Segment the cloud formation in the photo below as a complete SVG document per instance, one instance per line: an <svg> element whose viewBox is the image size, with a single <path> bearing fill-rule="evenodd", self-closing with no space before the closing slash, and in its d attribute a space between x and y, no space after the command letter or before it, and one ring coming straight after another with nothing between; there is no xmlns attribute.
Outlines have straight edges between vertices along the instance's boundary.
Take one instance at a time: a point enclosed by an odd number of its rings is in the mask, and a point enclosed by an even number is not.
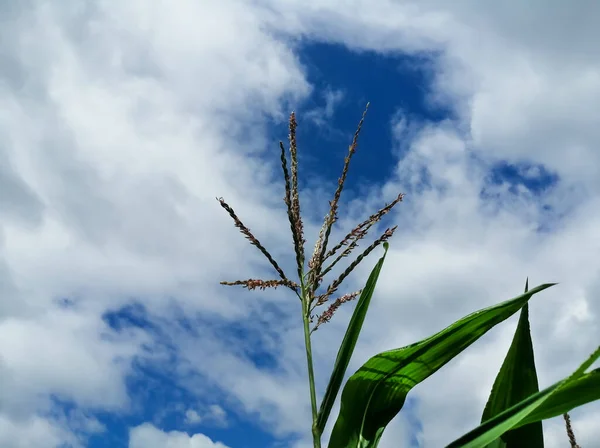
<svg viewBox="0 0 600 448"><path fill-rule="evenodd" d="M85 446L86 434L103 430L98 424L82 430L80 418L56 415L55 396L85 409L124 413L133 406L125 384L137 360L162 360L156 335L143 328L111 329L104 314L142 300L152 323L170 340L177 360L169 372L194 395L205 398L214 387L222 401L275 436L306 431L308 418L302 350L294 302L272 293L241 301L238 293L218 287L217 280L265 274L268 268L235 231L213 197L224 196L267 246L289 266L289 236L275 175L276 157L264 154L271 143L268 120L279 121L313 92L296 52L303 41L316 40L342 44L353 50L424 55L433 77L427 100L448 107L453 115L442 123L414 122L400 111L389 126L396 138L397 173L351 203L351 212L340 220L342 233L357 216L404 190L408 196L394 217L402 228L387 259L374 305L352 364L355 369L373 353L419 340L471 311L518 294L527 275L535 284L550 280L562 283L533 301L531 322L542 387L571 372L597 346L600 307L597 256L600 245L600 162L597 106L600 94L598 7L592 1L570 5L520 2L354 1L352 9L332 0L173 2L41 1L0 5L0 258L0 445L53 447L62 442ZM442 446L475 424L510 341L515 322L495 331L413 392L422 446ZM151 446L225 447L203 435L166 432L148 423L131 429L130 447ZM341 336L347 309L316 334L316 364L323 382ZM544 192L531 191L526 181L491 182L491 173L498 162L517 163L530 179L539 177L542 167L558 179ZM593 423L600 415L600 407L592 404L572 414L582 446L591 446L600 435ZM382 448L410 438L411 427L402 415L383 436ZM271 368L261 368L252 361L251 348L261 346L276 360ZM213 322L190 332L173 321L183 313L193 324L198 313ZM562 423L546 422L548 447L562 446ZM248 337L229 340L216 322L242 324ZM332 89L323 116L334 116L339 93ZM321 224L316 221L305 224L313 234Z"/></svg>
<svg viewBox="0 0 600 448"><path fill-rule="evenodd" d="M229 448L220 442L214 442L209 438L202 434L195 434L190 437L187 433L176 431L164 432L149 424L144 424L134 428L130 432L129 448Z"/></svg>

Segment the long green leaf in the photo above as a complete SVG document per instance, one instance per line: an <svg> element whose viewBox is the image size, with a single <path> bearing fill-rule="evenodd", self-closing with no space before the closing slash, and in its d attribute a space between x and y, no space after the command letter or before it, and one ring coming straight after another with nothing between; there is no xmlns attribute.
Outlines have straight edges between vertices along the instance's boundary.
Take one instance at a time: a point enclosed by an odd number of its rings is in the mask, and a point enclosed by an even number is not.
<svg viewBox="0 0 600 448"><path fill-rule="evenodd" d="M583 405L600 399L600 368L597 368L561 388L550 396L543 406L535 410L518 425L515 427L519 427L530 423L560 416L571 410Z"/></svg>
<svg viewBox="0 0 600 448"><path fill-rule="evenodd" d="M317 428L320 434L322 434L341 385L366 316L377 281L389 247L387 241L384 245L384 254L373 269L363 290L356 306L344 337L339 349L332 373L324 396L319 411L317 421Z"/></svg>
<svg viewBox="0 0 600 448"><path fill-rule="evenodd" d="M521 310L517 327L509 350L493 385L491 393L482 416L482 422L488 420L533 394L538 392L539 388L535 364L533 346L531 336L528 316L530 307L526 303ZM538 421L514 430L506 432L501 439L494 442L487 448L517 448L525 446L529 448L543 448L544 444L542 422ZM525 286L525 292L528 292L528 279Z"/></svg>
<svg viewBox="0 0 600 448"><path fill-rule="evenodd" d="M340 412L328 446L332 448L369 448L376 447L385 427L401 409L408 393L413 387L434 373L493 327L511 316L524 306L532 296L555 284L543 284L513 299L466 316L435 335L417 343L401 348L380 353L369 360L349 379L342 392Z"/></svg>
<svg viewBox="0 0 600 448"><path fill-rule="evenodd" d="M600 377L600 368L586 374L584 373L600 356L600 346L596 351L570 376L556 383L550 387L529 397L505 411L485 422L481 425L453 442L445 448L481 448L493 441L509 430L521 427L540 420L560 415L582 405L599 399Z"/></svg>

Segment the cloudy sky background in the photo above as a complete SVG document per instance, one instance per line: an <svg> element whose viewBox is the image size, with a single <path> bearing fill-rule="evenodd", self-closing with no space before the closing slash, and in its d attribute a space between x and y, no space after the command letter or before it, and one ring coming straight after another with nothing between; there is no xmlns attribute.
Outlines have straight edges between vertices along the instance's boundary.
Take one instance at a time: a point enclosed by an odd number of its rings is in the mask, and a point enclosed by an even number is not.
<svg viewBox="0 0 600 448"><path fill-rule="evenodd" d="M218 285L219 280L274 276L258 251L247 244L214 199L222 195L290 274L295 269L284 205L277 140L286 138L288 112L298 112L302 205L309 244L314 242L353 133L367 100L371 105L344 194L337 237L403 191L407 197L381 226L399 224L350 371L377 352L415 342L475 310L520 294L527 275L532 285L555 280L561 284L533 298L530 318L542 388L572 372L597 346L600 333L600 108L600 6L597 2L519 1L422 1L312 0L42 1L0 2L0 447L79 447L182 448L309 447L310 415L298 301L287 291L250 292ZM512 318L412 392L406 408L386 431L380 446L441 447L476 425L517 323ZM319 388L324 388L351 309L347 307L314 335ZM571 413L579 443L586 448L600 447L600 405L589 405ZM544 423L547 447L564 447L568 444L560 418ZM346 285L348 292L362 286L378 254L367 260Z"/></svg>

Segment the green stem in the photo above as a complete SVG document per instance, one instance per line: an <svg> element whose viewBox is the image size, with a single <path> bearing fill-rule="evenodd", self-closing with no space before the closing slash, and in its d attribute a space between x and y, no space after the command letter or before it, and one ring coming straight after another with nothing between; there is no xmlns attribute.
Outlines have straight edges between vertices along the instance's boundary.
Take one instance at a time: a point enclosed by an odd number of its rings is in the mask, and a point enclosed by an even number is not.
<svg viewBox="0 0 600 448"><path fill-rule="evenodd" d="M315 383L314 376L310 331L309 324L310 311L309 304L309 292L302 286L302 296L304 336L307 360L309 384L311 401L312 417L312 431L314 448L321 448L320 432L317 427L317 421L318 415Z"/></svg>

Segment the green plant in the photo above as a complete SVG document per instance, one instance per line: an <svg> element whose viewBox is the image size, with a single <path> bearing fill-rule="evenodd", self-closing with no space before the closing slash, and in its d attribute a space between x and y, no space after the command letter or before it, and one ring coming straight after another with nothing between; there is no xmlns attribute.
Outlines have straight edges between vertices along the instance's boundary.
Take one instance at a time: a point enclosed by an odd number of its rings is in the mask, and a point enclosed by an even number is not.
<svg viewBox="0 0 600 448"><path fill-rule="evenodd" d="M328 444L330 448L369 448L377 446L386 426L400 411L410 390L442 367L496 325L521 311L515 337L495 382L480 425L448 446L453 447L543 447L541 420L564 414L571 443L575 444L567 411L600 398L600 369L584 373L600 355L600 348L569 377L540 392L535 368L528 316L528 302L532 296L555 284L544 284L529 290L526 283L525 292L517 297L467 316L432 336L414 344L375 355L348 379L341 395L341 407ZM220 205L227 211L242 234L263 253L278 274L278 279L265 280L251 279L220 283L226 285L240 285L250 290L282 286L289 288L297 295L301 305L312 417L312 432L314 447L320 447L322 435L341 386L371 301L388 249L388 242L397 227L388 228L335 278L327 287L322 287L324 279L340 261L351 253L374 225L403 199L402 194L359 224L338 243L328 250L332 227L338 218L338 207L351 159L355 152L367 109L368 103L348 151L338 183L311 257L306 264L303 223L300 211L295 113L291 114L289 122L289 145L290 169L284 145L280 142L281 160L285 186L285 203L294 246L298 281L291 281L268 251L241 221L233 210L222 198L218 198ZM311 335L323 324L329 321L340 305L359 297L337 355L329 382L320 405L317 401L312 354ZM328 303L351 272L379 245L384 245L384 253L375 266L362 290L340 296L318 315L314 311Z"/></svg>

